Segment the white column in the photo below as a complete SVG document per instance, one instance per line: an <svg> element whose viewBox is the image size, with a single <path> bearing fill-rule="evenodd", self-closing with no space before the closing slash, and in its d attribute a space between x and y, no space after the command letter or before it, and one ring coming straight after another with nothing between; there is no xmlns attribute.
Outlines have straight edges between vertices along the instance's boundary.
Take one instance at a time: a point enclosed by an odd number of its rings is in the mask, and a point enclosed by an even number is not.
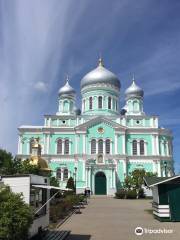
<svg viewBox="0 0 180 240"><path fill-rule="evenodd" d="M88 185L89 183L88 187L91 188L91 169L89 167L88 172ZM91 190L93 190L92 188Z"/></svg>
<svg viewBox="0 0 180 240"><path fill-rule="evenodd" d="M141 141L137 140L137 154L139 157L140 153L140 142Z"/></svg>
<svg viewBox="0 0 180 240"><path fill-rule="evenodd" d="M127 174L127 165L126 160L123 160L123 171L126 176Z"/></svg>
<svg viewBox="0 0 180 240"><path fill-rule="evenodd" d="M111 188L113 188L113 169L112 167L111 174Z"/></svg>
<svg viewBox="0 0 180 240"><path fill-rule="evenodd" d="M70 139L69 144L69 155L73 154L72 153L71 151L72 147L72 141Z"/></svg>
<svg viewBox="0 0 180 240"><path fill-rule="evenodd" d="M166 144L166 155L169 156L169 146L167 141Z"/></svg>
<svg viewBox="0 0 180 240"><path fill-rule="evenodd" d="M153 137L152 140L153 151L153 155L157 155L157 151L156 140L156 135L151 136Z"/></svg>
<svg viewBox="0 0 180 240"><path fill-rule="evenodd" d="M147 144L149 143L145 142L144 143L144 149L145 147L144 151L144 155L147 156L148 155L147 148Z"/></svg>
<svg viewBox="0 0 180 240"><path fill-rule="evenodd" d="M50 135L48 133L46 140L47 144L46 145L47 154L49 154L50 142Z"/></svg>
<svg viewBox="0 0 180 240"><path fill-rule="evenodd" d="M82 176L82 180L85 181L85 162L84 159L82 163L83 169Z"/></svg>
<svg viewBox="0 0 180 240"><path fill-rule="evenodd" d="M114 141L115 147L115 154L117 154L118 153L117 148L117 143L118 139L117 138L117 134L115 134L115 143Z"/></svg>
<svg viewBox="0 0 180 240"><path fill-rule="evenodd" d="M156 135L156 145L157 155L159 155L160 154L159 149L159 137L160 136Z"/></svg>
<svg viewBox="0 0 180 240"><path fill-rule="evenodd" d="M161 168L160 161L158 161L157 165L158 163L158 177L161 177Z"/></svg>
<svg viewBox="0 0 180 240"><path fill-rule="evenodd" d="M79 153L78 152L78 148L79 136L77 135L75 135L75 154Z"/></svg>
<svg viewBox="0 0 180 240"><path fill-rule="evenodd" d="M122 152L125 156L126 152L126 147L125 134L123 134L122 137Z"/></svg>
<svg viewBox="0 0 180 240"><path fill-rule="evenodd" d="M113 170L113 178L114 182L113 185L115 189L116 187L116 172L114 168Z"/></svg>
<svg viewBox="0 0 180 240"><path fill-rule="evenodd" d="M86 170L86 186L89 187L89 171L87 167Z"/></svg>
<svg viewBox="0 0 180 240"><path fill-rule="evenodd" d="M61 169L61 181L63 181L64 175L64 169Z"/></svg>
<svg viewBox="0 0 180 240"><path fill-rule="evenodd" d="M62 154L64 155L65 154L64 149L65 151L65 140L63 138L62 143Z"/></svg>
<svg viewBox="0 0 180 240"><path fill-rule="evenodd" d="M96 138L96 154L98 154L98 140Z"/></svg>
<svg viewBox="0 0 180 240"><path fill-rule="evenodd" d="M103 154L106 154L105 141L103 138Z"/></svg>
<svg viewBox="0 0 180 240"><path fill-rule="evenodd" d="M86 147L85 140L86 142L85 134L83 134L83 153L84 155L86 151Z"/></svg>

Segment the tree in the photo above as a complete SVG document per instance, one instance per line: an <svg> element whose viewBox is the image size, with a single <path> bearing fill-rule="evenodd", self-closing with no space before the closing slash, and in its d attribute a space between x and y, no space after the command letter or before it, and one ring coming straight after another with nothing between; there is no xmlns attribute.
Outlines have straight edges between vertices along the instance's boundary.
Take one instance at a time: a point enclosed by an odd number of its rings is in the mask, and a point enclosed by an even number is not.
<svg viewBox="0 0 180 240"><path fill-rule="evenodd" d="M12 154L6 151L7 150L0 149L0 174L13 174L13 158Z"/></svg>
<svg viewBox="0 0 180 240"><path fill-rule="evenodd" d="M141 189L144 182L144 179L142 179L146 176L154 176L158 175L151 172L147 172L143 169L135 169L130 175L125 178L125 185L124 183L125 188L130 189L136 189L137 193L139 194L140 189Z"/></svg>
<svg viewBox="0 0 180 240"><path fill-rule="evenodd" d="M27 239L28 235L28 232L29 228L33 221L33 214L31 208L23 201L23 197L22 194L17 194L12 192L9 187L5 186L1 186L0 189L0 239L5 240L23 240Z"/></svg>
<svg viewBox="0 0 180 240"><path fill-rule="evenodd" d="M75 187L73 178L71 177L70 177L67 182L66 188L73 189L71 190L75 191Z"/></svg>

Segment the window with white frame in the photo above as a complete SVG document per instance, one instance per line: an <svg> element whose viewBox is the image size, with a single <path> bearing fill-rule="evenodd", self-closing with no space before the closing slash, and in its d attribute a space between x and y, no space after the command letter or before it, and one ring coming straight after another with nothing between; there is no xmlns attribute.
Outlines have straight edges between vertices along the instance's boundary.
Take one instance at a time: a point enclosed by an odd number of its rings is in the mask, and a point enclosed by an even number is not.
<svg viewBox="0 0 180 240"><path fill-rule="evenodd" d="M56 171L56 177L57 179L61 179L61 168L57 168Z"/></svg>
<svg viewBox="0 0 180 240"><path fill-rule="evenodd" d="M57 154L62 154L62 139L58 139L57 142Z"/></svg>
<svg viewBox="0 0 180 240"><path fill-rule="evenodd" d="M144 155L145 153L144 140L140 140L140 155Z"/></svg>
<svg viewBox="0 0 180 240"><path fill-rule="evenodd" d="M110 139L107 139L105 144L106 148L106 154L110 154Z"/></svg>
<svg viewBox="0 0 180 240"><path fill-rule="evenodd" d="M137 140L133 140L132 145L132 151L133 155L137 155Z"/></svg>
<svg viewBox="0 0 180 240"><path fill-rule="evenodd" d="M111 109L111 105L112 105L111 101L111 97L108 97L108 109Z"/></svg>
<svg viewBox="0 0 180 240"><path fill-rule="evenodd" d="M63 174L63 180L67 180L68 178L68 170L69 169L65 168Z"/></svg>
<svg viewBox="0 0 180 240"><path fill-rule="evenodd" d="M99 96L98 99L98 108L101 109L102 109L102 96Z"/></svg>
<svg viewBox="0 0 180 240"><path fill-rule="evenodd" d="M69 139L65 139L64 146L64 154L69 154Z"/></svg>
<svg viewBox="0 0 180 240"><path fill-rule="evenodd" d="M103 140L101 139L99 140L98 141L98 152L99 154L103 154Z"/></svg>
<svg viewBox="0 0 180 240"><path fill-rule="evenodd" d="M96 141L97 140L93 139L91 141L91 154L96 154Z"/></svg>
<svg viewBox="0 0 180 240"><path fill-rule="evenodd" d="M91 111L92 108L93 100L91 96L89 99L89 108Z"/></svg>

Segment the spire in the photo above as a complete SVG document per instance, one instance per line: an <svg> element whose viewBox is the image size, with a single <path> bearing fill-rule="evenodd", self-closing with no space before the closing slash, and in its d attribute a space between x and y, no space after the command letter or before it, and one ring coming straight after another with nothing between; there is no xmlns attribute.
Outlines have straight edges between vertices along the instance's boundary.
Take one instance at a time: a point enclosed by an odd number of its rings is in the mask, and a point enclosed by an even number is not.
<svg viewBox="0 0 180 240"><path fill-rule="evenodd" d="M132 79L133 83L135 83L135 76L133 72Z"/></svg>
<svg viewBox="0 0 180 240"><path fill-rule="evenodd" d="M69 83L69 75L67 73L66 78L66 84Z"/></svg>
<svg viewBox="0 0 180 240"><path fill-rule="evenodd" d="M104 66L103 60L100 53L100 56L98 60L98 66L104 67Z"/></svg>

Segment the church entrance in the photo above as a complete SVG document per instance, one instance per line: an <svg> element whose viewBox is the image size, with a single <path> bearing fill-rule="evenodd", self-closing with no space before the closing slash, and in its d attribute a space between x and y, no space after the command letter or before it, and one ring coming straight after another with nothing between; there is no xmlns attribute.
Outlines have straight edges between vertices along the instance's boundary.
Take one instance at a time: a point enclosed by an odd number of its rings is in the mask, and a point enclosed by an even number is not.
<svg viewBox="0 0 180 240"><path fill-rule="evenodd" d="M95 194L98 195L106 195L107 193L106 187L107 183L105 174L102 172L98 172L97 174L96 172L95 179Z"/></svg>

